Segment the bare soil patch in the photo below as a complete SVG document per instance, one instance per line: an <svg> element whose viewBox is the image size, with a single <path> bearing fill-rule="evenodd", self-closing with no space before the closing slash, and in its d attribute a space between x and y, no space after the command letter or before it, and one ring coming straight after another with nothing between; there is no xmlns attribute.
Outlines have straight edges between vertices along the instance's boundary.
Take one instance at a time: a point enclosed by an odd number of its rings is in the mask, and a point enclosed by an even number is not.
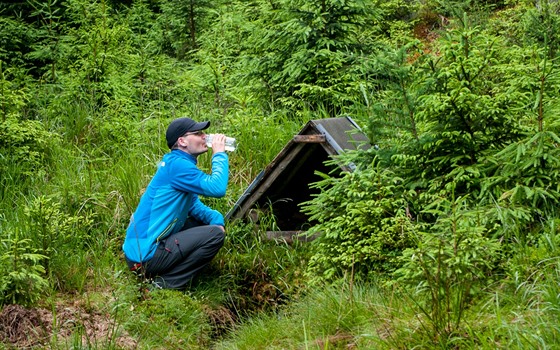
<svg viewBox="0 0 560 350"><path fill-rule="evenodd" d="M77 305L58 305L52 310L41 308L28 308L18 305L6 305L0 313L0 342L21 349L26 349L40 347L50 344L56 335L57 342L72 341L80 340L83 345L92 345L99 346L105 344L110 344L118 348L131 349L136 347L137 342L112 320L110 315L95 311L87 311L84 307Z"/></svg>

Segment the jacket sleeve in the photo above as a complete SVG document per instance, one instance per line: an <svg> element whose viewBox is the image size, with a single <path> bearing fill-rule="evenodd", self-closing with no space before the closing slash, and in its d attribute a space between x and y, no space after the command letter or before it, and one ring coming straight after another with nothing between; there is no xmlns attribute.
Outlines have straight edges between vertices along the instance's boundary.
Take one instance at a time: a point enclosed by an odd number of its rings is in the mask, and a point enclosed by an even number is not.
<svg viewBox="0 0 560 350"><path fill-rule="evenodd" d="M189 212L189 216L194 218L208 225L218 225L225 226L224 222L224 218L222 214L216 210L210 208L202 203L198 197L199 196L193 196L193 201Z"/></svg>
<svg viewBox="0 0 560 350"><path fill-rule="evenodd" d="M181 161L173 164L170 170L171 186L176 189L184 192L188 192L209 197L221 197L225 196L229 177L229 167L228 156L224 151L213 155L212 160L212 170L211 174L207 174L201 170L194 164L187 161Z"/></svg>

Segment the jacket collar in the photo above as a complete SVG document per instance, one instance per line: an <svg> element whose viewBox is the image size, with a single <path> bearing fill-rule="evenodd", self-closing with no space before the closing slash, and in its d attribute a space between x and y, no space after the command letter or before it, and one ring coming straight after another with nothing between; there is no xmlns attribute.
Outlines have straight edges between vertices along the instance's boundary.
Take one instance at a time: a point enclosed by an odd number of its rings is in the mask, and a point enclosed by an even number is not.
<svg viewBox="0 0 560 350"><path fill-rule="evenodd" d="M190 161L194 164L197 164L197 158L192 155L188 153L178 149L173 149L175 150L171 150L170 155L185 159L189 160Z"/></svg>

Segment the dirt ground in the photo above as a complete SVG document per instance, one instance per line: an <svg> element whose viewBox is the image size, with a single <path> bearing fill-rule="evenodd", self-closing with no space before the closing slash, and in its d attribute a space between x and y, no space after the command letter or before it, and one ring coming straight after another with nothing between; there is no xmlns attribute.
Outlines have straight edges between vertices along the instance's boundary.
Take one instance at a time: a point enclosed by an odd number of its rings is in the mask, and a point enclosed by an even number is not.
<svg viewBox="0 0 560 350"><path fill-rule="evenodd" d="M85 308L78 305L58 305L53 311L42 308L25 308L19 305L6 305L0 313L0 343L20 349L42 348L52 342L58 343L67 341L73 344L77 342L83 345L89 345L100 346L104 344L110 344L115 347L123 349L132 349L136 347L136 341L114 323L109 315L96 312L86 312Z"/></svg>

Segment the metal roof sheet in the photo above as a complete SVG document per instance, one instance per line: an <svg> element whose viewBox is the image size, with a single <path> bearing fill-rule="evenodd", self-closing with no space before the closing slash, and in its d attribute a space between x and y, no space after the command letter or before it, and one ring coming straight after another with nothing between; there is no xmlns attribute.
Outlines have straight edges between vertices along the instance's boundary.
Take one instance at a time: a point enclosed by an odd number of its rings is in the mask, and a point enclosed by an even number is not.
<svg viewBox="0 0 560 350"><path fill-rule="evenodd" d="M331 118L315 120L310 121L302 130L300 134L308 132L308 128L313 127L319 132L325 135L329 144L333 145L338 155L346 150L355 150L358 148L369 148L368 144L369 140L356 123L349 117L342 117L340 118Z"/></svg>

